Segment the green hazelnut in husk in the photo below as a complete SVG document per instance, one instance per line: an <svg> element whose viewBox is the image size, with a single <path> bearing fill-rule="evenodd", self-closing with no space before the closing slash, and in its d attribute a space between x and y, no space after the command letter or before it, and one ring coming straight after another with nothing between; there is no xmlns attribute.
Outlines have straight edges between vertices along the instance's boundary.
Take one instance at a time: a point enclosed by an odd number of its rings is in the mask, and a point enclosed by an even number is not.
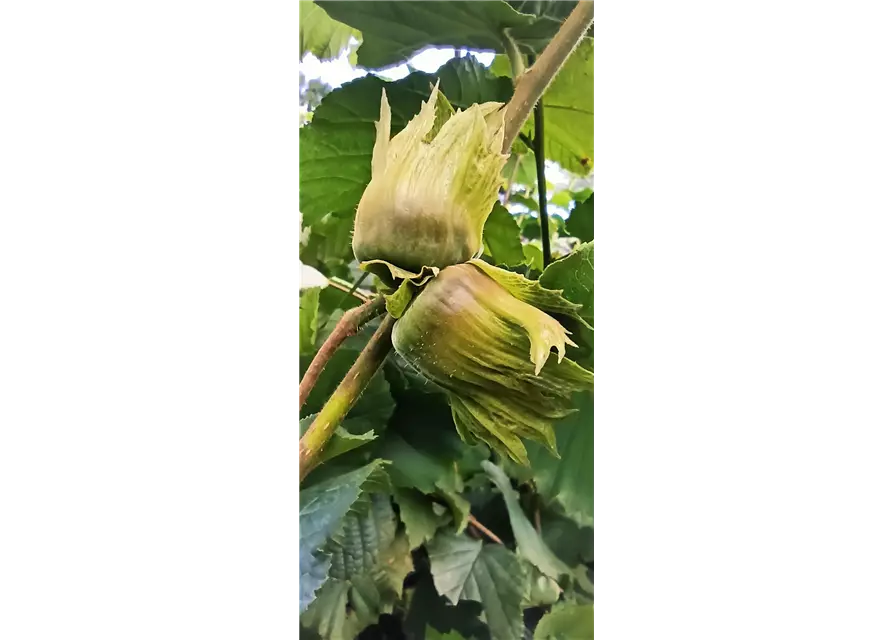
<svg viewBox="0 0 893 640"><path fill-rule="evenodd" d="M362 267L389 281L419 277L427 267L437 269L464 262L479 255L482 247L483 226L497 196L506 155L501 153L504 128L503 103L475 104L465 111L455 112L435 85L430 97L403 130L391 138L391 114L386 95L383 90L372 163L372 177L358 205L353 236L353 251Z"/></svg>
<svg viewBox="0 0 893 640"><path fill-rule="evenodd" d="M555 452L554 422L574 412L571 397L574 392L592 388L593 374L565 357L566 345L575 346L564 327L551 313L576 317L577 306L563 299L558 291L544 289L536 282L476 260L464 264L447 267L427 283L396 323L393 334L394 349L427 378L445 389L449 396L455 425L466 442L483 441L495 450L522 464L529 463L521 438L537 441Z"/></svg>

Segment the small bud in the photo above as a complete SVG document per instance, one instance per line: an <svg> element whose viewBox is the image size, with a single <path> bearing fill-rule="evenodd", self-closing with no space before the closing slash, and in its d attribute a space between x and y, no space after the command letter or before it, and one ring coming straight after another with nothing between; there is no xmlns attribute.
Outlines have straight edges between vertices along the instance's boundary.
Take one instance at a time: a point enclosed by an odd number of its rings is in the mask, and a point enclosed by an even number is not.
<svg viewBox="0 0 893 640"><path fill-rule="evenodd" d="M482 245L483 226L496 198L507 156L501 153L504 125L501 103L475 104L466 111L453 112L449 103L435 86L430 98L402 131L390 139L390 110L386 95L382 92L381 109L372 161L372 177L360 201L356 215L353 242L354 253L363 268L396 280L422 274L424 267L437 269L464 262L479 255Z"/></svg>
<svg viewBox="0 0 893 640"><path fill-rule="evenodd" d="M561 298L560 292L544 289L535 282L476 260L469 263L447 267L431 280L412 302L395 325L393 343L396 351L425 376L448 391L454 419L460 434L468 443L478 439L521 464L527 464L527 455L521 437L537 440L555 452L554 421L573 413L571 398L573 392L591 388L593 378L590 372L564 357L566 345L575 346L564 327L541 308L576 316L576 306Z"/></svg>

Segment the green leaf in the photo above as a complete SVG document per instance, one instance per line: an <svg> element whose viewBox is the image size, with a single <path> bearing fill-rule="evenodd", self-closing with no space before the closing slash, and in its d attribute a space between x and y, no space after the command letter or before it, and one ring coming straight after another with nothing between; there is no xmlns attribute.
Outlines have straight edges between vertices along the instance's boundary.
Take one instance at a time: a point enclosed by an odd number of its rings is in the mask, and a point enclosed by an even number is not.
<svg viewBox="0 0 893 640"><path fill-rule="evenodd" d="M357 63L364 68L381 68L401 63L428 46L448 46L481 50L503 50L503 29L529 27L536 22L536 17L519 13L505 2L462 2L452 1L430 2L370 1L321 2L320 4L331 16L360 30L363 35L363 42L358 51Z"/></svg>
<svg viewBox="0 0 893 640"><path fill-rule="evenodd" d="M557 602L561 594L561 589L556 581L540 572L533 564L526 560L522 561L522 567L525 573L526 586L524 599L522 604L524 608L542 606L550 606Z"/></svg>
<svg viewBox="0 0 893 640"><path fill-rule="evenodd" d="M359 630L378 621L379 615L391 612L401 596L404 578L413 569L409 547L404 535L396 535L396 519L387 494L372 494L362 511L353 510L345 516L342 530L336 538L331 539L327 547L332 559L328 580L320 592L320 597L310 605L302 619L303 626L316 630L322 637L335 639L342 637L354 637ZM324 597L330 590L339 597ZM342 597L346 587L347 595Z"/></svg>
<svg viewBox="0 0 893 640"><path fill-rule="evenodd" d="M426 628L424 640L465 640L464 636L463 636L456 631L451 631L447 633L442 633L429 626Z"/></svg>
<svg viewBox="0 0 893 640"><path fill-rule="evenodd" d="M526 263L532 267L530 268L540 271L542 271L544 264L542 248L534 244L528 243L523 245L523 251Z"/></svg>
<svg viewBox="0 0 893 640"><path fill-rule="evenodd" d="M511 266L523 264L525 259L520 240L520 229L514 217L500 204L495 204L485 223L483 234L485 248L496 264Z"/></svg>
<svg viewBox="0 0 893 640"><path fill-rule="evenodd" d="M532 197L535 192L536 184L536 168L534 155L525 148L520 154L513 150L503 170L503 177L505 181L504 189L510 189L509 203L523 206L534 216L538 210L538 202ZM515 145L519 144L517 139Z"/></svg>
<svg viewBox="0 0 893 640"><path fill-rule="evenodd" d="M465 528L470 509L468 502L460 495L463 487L459 469L460 458L464 455L467 460L477 460L478 465L482 456L486 456L485 447L470 447L433 434L435 438L417 439L411 444L400 435L389 431L381 441L375 453L382 458L391 462L390 476L395 486L410 489L416 489L426 494L434 495L444 500L451 510L456 530L460 531ZM454 446L461 447L461 454L450 450Z"/></svg>
<svg viewBox="0 0 893 640"><path fill-rule="evenodd" d="M392 544L396 535L396 517L387 496L380 494L371 495L368 506L362 511L348 513L343 519L341 529L328 546L332 561L329 576L339 580L349 580L358 575L370 572L377 566L382 552Z"/></svg>
<svg viewBox="0 0 893 640"><path fill-rule="evenodd" d="M371 431L358 435L349 432L345 426L341 426L327 443L320 457L320 464L328 461L350 452L372 442L376 438L375 431ZM318 415L314 414L305 418L298 423L297 439L302 438ZM344 422L346 426L357 429L359 424L362 424L362 419L355 419Z"/></svg>
<svg viewBox="0 0 893 640"><path fill-rule="evenodd" d="M568 605L557 607L541 619L534 632L534 640L581 640L585 638L594 638L594 609L592 605Z"/></svg>
<svg viewBox="0 0 893 640"><path fill-rule="evenodd" d="M351 433L343 426L339 426L325 446L320 457L320 464L331 459L360 447L370 442L376 438L375 432L371 430L361 434L355 434Z"/></svg>
<svg viewBox="0 0 893 640"><path fill-rule="evenodd" d="M391 419L387 432L376 445L376 456L392 461L389 471L395 486L415 489L428 494L439 494L446 491L462 492L462 475L480 470L480 462L490 454L484 444L471 447L463 443L456 432L450 407L444 396L414 391L400 395L400 401Z"/></svg>
<svg viewBox="0 0 893 640"><path fill-rule="evenodd" d="M555 191L549 200L549 203L563 208L569 208L573 195L570 190L564 189L565 190Z"/></svg>
<svg viewBox="0 0 893 640"><path fill-rule="evenodd" d="M308 1L300 1L299 6L299 30L300 54L302 58L308 52L314 55L321 61L331 60L340 56L342 52L348 48L351 37L359 38L360 34L357 30L330 18L324 10L316 4Z"/></svg>
<svg viewBox="0 0 893 640"><path fill-rule="evenodd" d="M518 547L519 554L529 561L545 575L557 581L561 575L571 575L571 569L560 560L547 546L526 517L519 503L517 493L512 487L509 479L500 468L488 461L483 461L482 467L502 494L508 511L513 533Z"/></svg>
<svg viewBox="0 0 893 640"><path fill-rule="evenodd" d="M459 534L466 528L470 512L470 503L461 495L455 491L447 489L442 489L438 494L446 501L450 509L455 527L454 531Z"/></svg>
<svg viewBox="0 0 893 640"><path fill-rule="evenodd" d="M389 585L392 591L399 596L402 592L403 584L408 574L413 571L413 564L410 547L407 536L402 533L398 533L394 541L382 556L378 575L379 583Z"/></svg>
<svg viewBox="0 0 893 640"><path fill-rule="evenodd" d="M299 336L300 354L306 354L311 353L315 351L318 325L318 320L319 298L321 289L317 287L304 289L300 292L299 307Z"/></svg>
<svg viewBox="0 0 893 640"><path fill-rule="evenodd" d="M594 276L593 243L589 242L581 245L568 255L550 264L545 270L539 279L539 283L544 287L550 289L560 289L564 298L580 306L578 312L581 317L591 325L594 320Z"/></svg>
<svg viewBox="0 0 893 640"><path fill-rule="evenodd" d="M514 177L514 183L526 186L531 190L536 186L537 180L535 156L532 152L528 152L520 157ZM531 211L538 211L538 204L534 199L529 199L529 204L532 204Z"/></svg>
<svg viewBox="0 0 893 640"><path fill-rule="evenodd" d="M437 593L430 573L426 570L419 570L416 584L412 589L408 589L408 609L403 622L403 631L407 638L417 638L424 637L426 629L430 627L442 633L457 632L464 638L488 638L490 634L480 619L481 606L479 602L461 601L455 606L451 605L447 599Z"/></svg>
<svg viewBox="0 0 893 640"><path fill-rule="evenodd" d="M540 283L545 287L564 286L564 297L580 306L580 320L570 318L562 322L571 333L571 338L579 347L568 349L568 358L591 371L599 366L600 357L599 353L601 316L601 249L595 249L595 243L590 242L578 247L571 253L560 260L553 262L540 278Z"/></svg>
<svg viewBox="0 0 893 640"><path fill-rule="evenodd" d="M382 470L382 460L376 460L361 468L303 489L299 493L300 505L300 611L304 611L313 599L315 591L324 583L331 562L330 555L322 550L327 541L340 533L346 516L353 509L361 508L365 501L360 497L369 486L377 486L388 479Z"/></svg>
<svg viewBox="0 0 893 640"><path fill-rule="evenodd" d="M539 238L539 221L538 214L539 206L537 200L530 196L523 193L515 193L510 196L510 203L515 204L519 204L525 207L531 215L525 217L524 223L522 227L526 226L528 222L535 226L536 232L528 235L525 228L523 235L529 238Z"/></svg>
<svg viewBox="0 0 893 640"><path fill-rule="evenodd" d="M302 243L300 250L301 262L318 269L331 276L347 279L351 279L351 274L348 265L354 258L351 245L352 219L327 215L319 219L313 220L313 224L308 227L308 220L302 220L304 232L307 236L306 242ZM344 292L338 291L339 296L344 297Z"/></svg>
<svg viewBox="0 0 893 640"><path fill-rule="evenodd" d="M545 154L547 159L555 161L565 169L577 175L587 175L591 172L594 149L594 50L592 38L585 37L570 56L543 96L543 112L545 136ZM498 55L490 68L495 75L510 77L511 72L507 57ZM522 133L533 137L533 117L522 127Z"/></svg>
<svg viewBox="0 0 893 640"><path fill-rule="evenodd" d="M593 241L594 231L594 218L593 199L591 195L585 201L581 202L577 201L574 207L571 211L566 226L566 230L570 235L579 238L583 243Z"/></svg>
<svg viewBox="0 0 893 640"><path fill-rule="evenodd" d="M542 497L548 502L556 502L571 519L583 526L592 526L594 511L594 415L592 394L576 394L574 403L578 412L560 421L555 427L557 447L561 459L557 459L544 447L532 445L529 455L537 489Z"/></svg>
<svg viewBox="0 0 893 640"><path fill-rule="evenodd" d="M519 41L522 49L537 52L542 51L547 45L576 5L575 2L557 0L509 0L508 4L520 12L537 16L537 20L528 27L524 27L512 30L512 35L515 40Z"/></svg>
<svg viewBox="0 0 893 640"><path fill-rule="evenodd" d="M378 68L399 64L429 46L448 46L481 50L504 51L504 29L511 29L512 38L524 53L537 53L543 50L573 8L574 3L566 2L384 2L361 2L322 2L322 6L334 17L359 29L363 32L364 44L359 48L357 61L363 67Z"/></svg>
<svg viewBox="0 0 893 640"><path fill-rule="evenodd" d="M544 506L541 510L542 537L544 541L555 554L569 566L575 566L581 563L589 563L593 561L594 555L594 548L593 531L591 527L581 525L570 518L558 512L560 510Z"/></svg>
<svg viewBox="0 0 893 640"><path fill-rule="evenodd" d="M391 111L392 136L400 131L419 110L422 102L430 97L431 87L440 78L440 90L455 108L466 108L476 103L493 101L503 102L511 96L512 88L510 79L494 77L487 68L472 58L452 59L433 75L416 72L396 82L387 82L375 76L367 76L346 84L325 96L315 111L312 122L300 130L300 206L305 225L314 225L328 214L334 214L336 218L352 220L358 203L371 177L371 161L382 90L386 88ZM339 2L331 4L348 5L353 3ZM337 246L347 248L349 243Z"/></svg>
<svg viewBox="0 0 893 640"><path fill-rule="evenodd" d="M362 628L355 620L349 618L345 615L350 587L348 583L340 581L328 581L319 591L316 599L308 609L301 612L300 621L301 626L315 630L319 636L325 640L344 640L355 637Z"/></svg>
<svg viewBox="0 0 893 640"><path fill-rule="evenodd" d="M401 520L404 524L410 547L414 549L433 538L438 528L444 521L444 514L438 515L434 508L435 503L429 498L415 489L397 488L394 493L394 497L399 507Z"/></svg>
<svg viewBox="0 0 893 640"><path fill-rule="evenodd" d="M401 317L406 308L412 300L415 292L415 288L409 280L405 279L393 294L385 294L386 308L389 314L395 318Z"/></svg>
<svg viewBox="0 0 893 640"><path fill-rule="evenodd" d="M381 447L375 452L384 459L393 462L389 473L396 487L415 488L429 494L437 492L437 483L450 473L450 466L449 459L434 454L411 445L399 435L388 433L386 437L381 440Z"/></svg>
<svg viewBox="0 0 893 640"><path fill-rule="evenodd" d="M475 540L463 535L447 535L441 534L429 544L428 551L433 579L438 592L455 604L462 600L473 600L481 603L483 607L483 617L488 626L494 640L518 640L523 635L522 602L524 595L524 575L517 557L502 545L494 544L484 545L481 540Z"/></svg>

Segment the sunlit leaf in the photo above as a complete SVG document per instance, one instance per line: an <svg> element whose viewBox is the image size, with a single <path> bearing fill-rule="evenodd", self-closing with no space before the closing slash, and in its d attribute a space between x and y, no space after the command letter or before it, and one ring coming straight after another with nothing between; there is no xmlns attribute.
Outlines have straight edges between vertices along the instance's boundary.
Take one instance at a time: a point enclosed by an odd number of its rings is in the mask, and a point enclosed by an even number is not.
<svg viewBox="0 0 893 640"><path fill-rule="evenodd" d="M343 51L347 49L352 37L359 38L359 32L355 29L333 19L319 6L315 3L302 0L299 4L299 30L300 52L302 57L307 53L311 53L322 61L330 60L339 57Z"/></svg>
<svg viewBox="0 0 893 640"><path fill-rule="evenodd" d="M594 47L592 38L584 38L550 85L542 99L544 107L545 155L548 160L552 160L568 171L585 176L591 172L594 148ZM491 68L494 74L508 77L512 75L507 57L500 55L495 58ZM532 138L533 134L533 119L531 115L521 132Z"/></svg>

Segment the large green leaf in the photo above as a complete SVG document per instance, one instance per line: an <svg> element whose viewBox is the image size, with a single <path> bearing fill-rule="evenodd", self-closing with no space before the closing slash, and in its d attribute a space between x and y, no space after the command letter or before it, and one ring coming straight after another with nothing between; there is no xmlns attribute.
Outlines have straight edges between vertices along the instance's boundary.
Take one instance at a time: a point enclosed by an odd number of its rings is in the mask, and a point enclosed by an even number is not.
<svg viewBox="0 0 893 640"><path fill-rule="evenodd" d="M391 612L401 596L403 580L412 567L408 544L405 537L396 533L396 518L387 495L377 494L371 496L362 511L353 510L345 516L341 532L326 545L331 557L329 576L318 597L308 608L302 619L303 626L314 630L323 638L337 640L376 622L381 614Z"/></svg>
<svg viewBox="0 0 893 640"><path fill-rule="evenodd" d="M314 225L329 213L341 218L351 218L371 177L371 162L382 89L386 89L392 114L392 135L400 131L419 110L422 102L430 96L432 86L439 77L441 91L455 108L466 108L475 103L492 101L503 102L510 97L512 89L510 80L493 76L489 70L471 57L451 60L433 75L415 72L397 82L387 82L375 76L365 76L327 94L315 111L312 122L300 130L300 205L305 225Z"/></svg>
<svg viewBox="0 0 893 640"><path fill-rule="evenodd" d="M531 445L529 455L538 492L547 502L556 502L568 516L580 525L589 526L593 525L594 447L594 424L593 397L589 394L576 394L575 403L578 412L560 421L555 427L557 447L561 459L557 459L546 449L538 445Z"/></svg>
<svg viewBox="0 0 893 640"><path fill-rule="evenodd" d="M504 29L512 29L513 36L522 46L529 43L524 37L537 21L536 16L520 13L503 1L481 1L475 2L453 1L426 2L414 1L339 1L318 3L334 18L358 29L363 33L363 42L358 51L357 61L360 66L368 68L381 68L401 63L429 46L447 46L484 50L503 51ZM540 48L549 23L544 21L541 29L530 33L530 45Z"/></svg>
<svg viewBox="0 0 893 640"><path fill-rule="evenodd" d="M561 1L536 1L506 2L487 0L475 2L365 1L320 3L332 16L361 30L364 41L358 52L357 64L369 68L379 68L399 64L429 46L447 46L480 50L503 51L507 32L524 53L537 53L542 51L558 30L576 3Z"/></svg>
<svg viewBox="0 0 893 640"><path fill-rule="evenodd" d="M482 603L483 617L489 628L494 640L518 640L523 635L522 604L524 593L524 573L516 556L502 545L494 544L484 544L465 535L449 535L441 534L429 544L428 551L433 579L438 592L455 604L462 600L472 600Z"/></svg>
<svg viewBox="0 0 893 640"><path fill-rule="evenodd" d="M377 487L386 482L386 476L382 469L382 460L376 460L363 467L300 490L300 610L304 611L314 598L314 594L324 582L331 563L331 556L323 548L329 541L341 533L345 518L352 509L361 509L368 500L363 497L363 492L371 487Z"/></svg>
<svg viewBox="0 0 893 640"><path fill-rule="evenodd" d="M594 47L592 38L584 38L561 69L543 96L544 114L545 153L547 159L555 161L565 169L579 175L587 175L591 172L594 148ZM490 68L495 75L510 77L511 71L507 56L497 56ZM521 131L533 138L533 120L532 115Z"/></svg>
<svg viewBox="0 0 893 640"><path fill-rule="evenodd" d="M367 508L360 512L352 512L346 515L343 521L341 530L327 547L333 561L328 575L335 579L348 580L357 575L371 571L378 563L381 552L392 544L396 535L396 518L388 496L381 494L371 495Z"/></svg>
<svg viewBox="0 0 893 640"><path fill-rule="evenodd" d="M508 511L513 533L520 555L528 560L544 574L554 580L558 580L563 575L570 575L572 570L556 556L548 547L534 528L524 513L519 502L517 492L512 488L509 478L500 468L488 461L483 461L482 467L502 494Z"/></svg>
<svg viewBox="0 0 893 640"><path fill-rule="evenodd" d="M359 32L355 29L331 18L321 7L314 3L305 0L299 2L299 36L301 57L309 52L322 61L329 60L339 57L343 51L348 48L351 37L359 37Z"/></svg>

